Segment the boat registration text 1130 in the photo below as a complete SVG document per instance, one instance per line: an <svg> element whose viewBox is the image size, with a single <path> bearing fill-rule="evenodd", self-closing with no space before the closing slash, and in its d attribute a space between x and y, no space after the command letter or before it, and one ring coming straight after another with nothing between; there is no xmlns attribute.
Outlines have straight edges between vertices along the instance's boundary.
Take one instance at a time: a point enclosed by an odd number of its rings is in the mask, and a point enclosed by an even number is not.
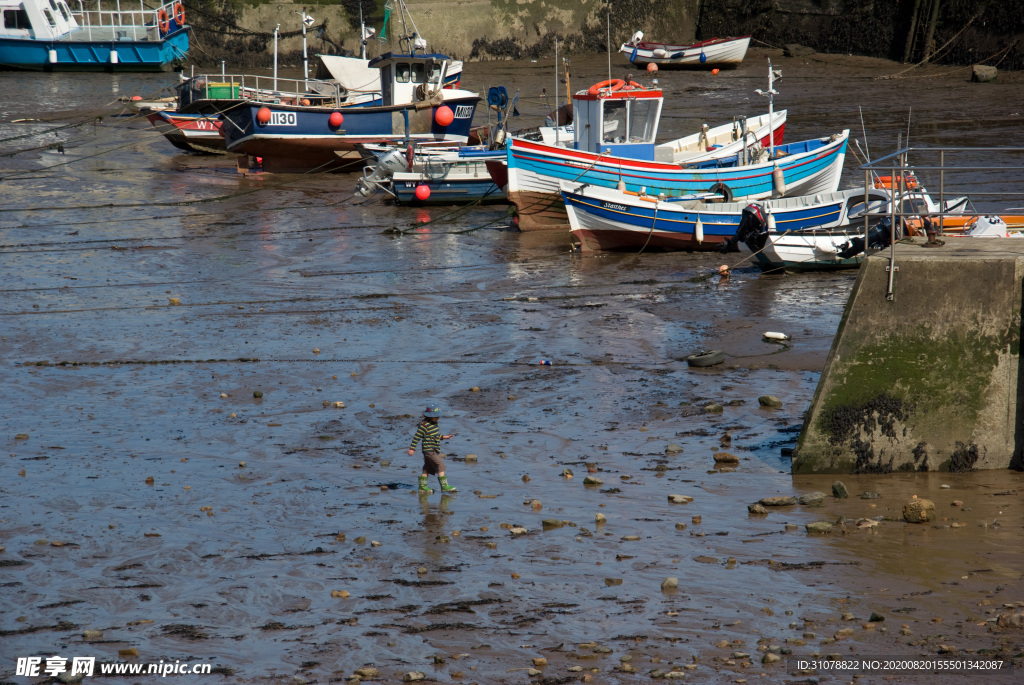
<svg viewBox="0 0 1024 685"><path fill-rule="evenodd" d="M274 126L296 126L297 124L296 112L272 112L270 121L268 123Z"/></svg>

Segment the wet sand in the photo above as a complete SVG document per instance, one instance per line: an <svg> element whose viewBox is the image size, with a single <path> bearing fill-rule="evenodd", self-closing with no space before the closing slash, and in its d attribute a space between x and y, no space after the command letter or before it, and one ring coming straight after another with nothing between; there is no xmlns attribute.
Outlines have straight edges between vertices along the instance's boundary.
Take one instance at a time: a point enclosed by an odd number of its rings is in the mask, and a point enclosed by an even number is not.
<svg viewBox="0 0 1024 685"><path fill-rule="evenodd" d="M0 217L0 334L4 456L0 473L0 677L12 682L17 657L63 655L118 661L120 649L138 649L131 662L179 661L214 665L217 676L176 676L186 682L335 683L370 665L389 683L419 671L429 680L485 683L630 682L677 669L691 682L850 682L850 672L801 670L797 659L835 655L856 659L997 658L1021 664L1022 631L997 627L997 616L1022 611L1020 473L844 475L850 498L831 497L833 477L791 477L783 449L794 445L855 273L766 276L742 265L727 284L708 277L724 258L712 253L571 255L566 236L512 232L504 207L407 209L351 201L352 176L237 176L233 160L177 154L143 119L109 116L96 125L62 131L65 152L34 149L0 160L7 207ZM979 91L959 75L877 81L903 66L858 58L789 62L774 54L785 75L775 107L790 107L788 140L857 127L857 104L863 105L873 148L893 147L913 103L916 140L1021 143L1019 78L999 76L982 115L949 105ZM719 74L663 73L661 83L673 97L661 133L672 137L696 128L702 110L713 123L763 108L763 57L752 52L740 70ZM426 403L441 404L454 497L413 493L421 459L404 452ZM94 77L90 83L44 80L48 108L67 103L62 121L128 93L157 91L170 76ZM545 112L536 83L550 75L550 63L468 64L464 85L476 89L509 82L531 90L523 119ZM860 671L860 682L1015 682L1010 671L941 673ZM28 150L41 140L8 138L63 123L6 123L41 111L3 100L0 151ZM772 507L767 515L748 515L747 505L765 497L809 494L827 492L822 505ZM901 521L901 507L915 495L935 501L940 519L920 526ZM574 88L603 78L604 56L575 59ZM710 347L727 353L724 365L695 370L679 359ZM829 535L807 535L804 526L818 520L837 524ZM786 347L762 341L769 329L792 335ZM721 450L740 458L735 468L714 468ZM764 394L779 396L782 409L759 408ZM849 159L845 186L858 179Z"/></svg>

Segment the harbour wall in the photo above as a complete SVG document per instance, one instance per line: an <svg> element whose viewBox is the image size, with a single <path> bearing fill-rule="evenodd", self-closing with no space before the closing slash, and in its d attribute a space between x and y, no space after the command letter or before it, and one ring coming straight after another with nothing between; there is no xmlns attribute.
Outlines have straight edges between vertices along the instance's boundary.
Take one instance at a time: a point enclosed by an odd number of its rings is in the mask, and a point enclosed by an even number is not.
<svg viewBox="0 0 1024 685"><path fill-rule="evenodd" d="M427 39L431 48L463 60L521 59L549 55L556 36L567 54L605 52L610 40L613 50L640 29L650 41L679 43L719 36L754 35L753 46L781 47L796 42L824 53L852 54L916 62L930 54L933 62L956 64L989 63L1004 69L1024 69L1024 16L1018 3L1001 0L895 0L886 3L847 0L618 0L609 6L602 0L412 0L409 7L419 33ZM242 0L183 0L200 47L192 53L197 63L225 60L238 66L267 65L272 58L274 26L280 24L280 51L290 59L301 54L301 27L297 13L305 5L318 26L309 36L310 52L358 51L360 4L368 26L380 28L384 19L383 0L335 0L331 2L294 2Z"/></svg>
<svg viewBox="0 0 1024 685"><path fill-rule="evenodd" d="M1021 468L1024 385L1020 376L1022 281L1024 277L1024 241L1007 238L952 238L942 247L924 250L920 244L897 245L893 300L887 300L889 253L873 255L862 265L828 357L792 460L793 473L873 473Z"/></svg>

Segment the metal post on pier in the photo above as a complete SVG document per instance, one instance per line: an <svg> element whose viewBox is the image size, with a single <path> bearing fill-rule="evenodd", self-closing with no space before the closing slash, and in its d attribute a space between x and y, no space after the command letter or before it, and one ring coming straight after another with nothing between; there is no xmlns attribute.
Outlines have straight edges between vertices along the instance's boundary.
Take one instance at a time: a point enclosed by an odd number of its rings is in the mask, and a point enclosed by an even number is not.
<svg viewBox="0 0 1024 685"><path fill-rule="evenodd" d="M889 263L886 269L888 276L888 282L886 296L887 301L894 301L894 277L897 270L895 263L895 230L896 222L899 218L896 208L896 202L900 195L902 183L897 181L897 167L895 166L891 169L890 176L890 188L893 199L890 205L890 252ZM902 166L898 169L902 177ZM865 243L865 250L867 247L867 243Z"/></svg>
<svg viewBox="0 0 1024 685"><path fill-rule="evenodd" d="M945 170L944 157L945 149L940 150L939 164L940 168L939 173L939 205L940 213L938 221L939 223L939 228L938 233L940 237L943 234L944 228L944 216L946 209L944 194L944 176Z"/></svg>

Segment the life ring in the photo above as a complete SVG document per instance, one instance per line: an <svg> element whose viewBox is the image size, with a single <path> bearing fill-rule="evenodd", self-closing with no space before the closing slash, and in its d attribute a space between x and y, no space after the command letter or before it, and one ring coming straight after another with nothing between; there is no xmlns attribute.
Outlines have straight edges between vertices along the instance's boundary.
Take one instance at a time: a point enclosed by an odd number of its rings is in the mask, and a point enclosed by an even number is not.
<svg viewBox="0 0 1024 685"><path fill-rule="evenodd" d="M591 86L587 92L591 95L596 95L602 90L614 92L622 89L626 82L621 79L613 79L600 82Z"/></svg>
<svg viewBox="0 0 1024 685"><path fill-rule="evenodd" d="M901 179L899 175L895 176L879 176L874 184L877 189L898 189L900 185ZM917 179L912 175L908 174L904 174L902 180L903 184L906 189L913 189L917 187Z"/></svg>
<svg viewBox="0 0 1024 685"><path fill-rule="evenodd" d="M184 8L182 2L174 2L173 9L173 15L176 22L179 27L183 27L185 24L185 13Z"/></svg>
<svg viewBox="0 0 1024 685"><path fill-rule="evenodd" d="M167 12L163 7L158 11L157 15L160 31L165 34L169 31L169 16Z"/></svg>
<svg viewBox="0 0 1024 685"><path fill-rule="evenodd" d="M732 202L734 198L732 190L725 184L721 182L717 182L709 188L708 192L716 194L723 195L723 202Z"/></svg>

